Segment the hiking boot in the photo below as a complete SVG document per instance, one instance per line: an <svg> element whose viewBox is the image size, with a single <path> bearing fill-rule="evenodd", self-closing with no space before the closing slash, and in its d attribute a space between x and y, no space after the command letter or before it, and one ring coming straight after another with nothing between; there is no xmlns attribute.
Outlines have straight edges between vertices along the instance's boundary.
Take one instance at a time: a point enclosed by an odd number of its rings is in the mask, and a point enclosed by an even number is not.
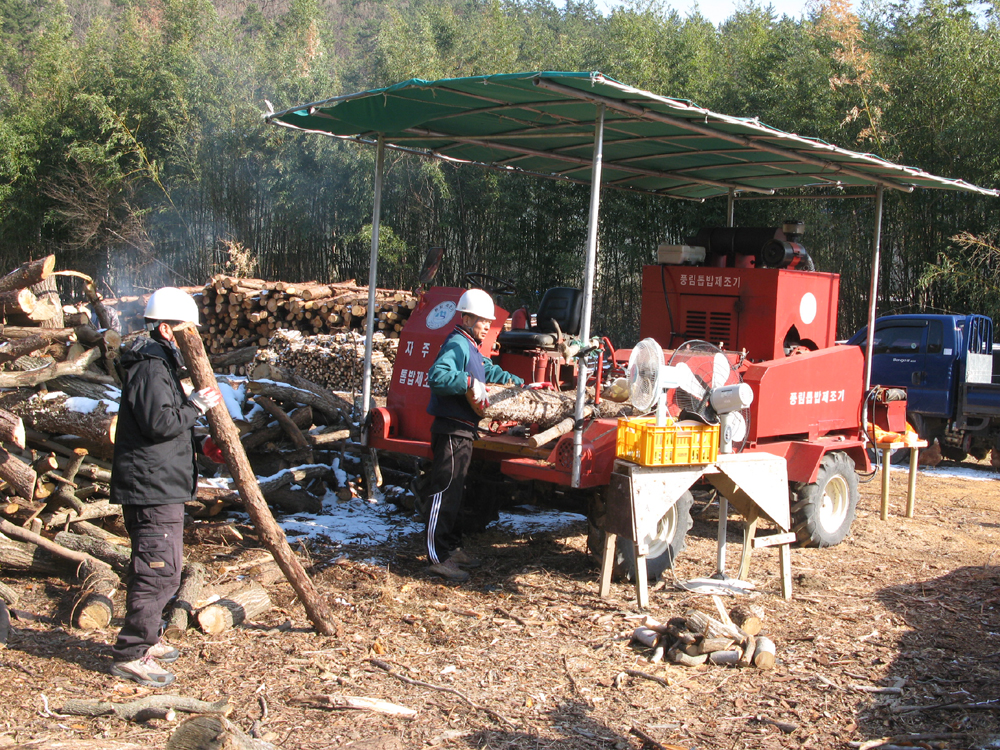
<svg viewBox="0 0 1000 750"><path fill-rule="evenodd" d="M142 685L155 688L166 687L175 681L175 676L170 672L161 668L151 656L147 655L129 662L119 662L114 664L110 671L115 676L134 681Z"/></svg>
<svg viewBox="0 0 1000 750"><path fill-rule="evenodd" d="M163 663L170 663L174 662L179 658L180 654L178 649L170 645L161 639L147 650L146 655Z"/></svg>
<svg viewBox="0 0 1000 750"><path fill-rule="evenodd" d="M453 562L458 566L464 568L474 568L479 567L483 564L480 559L473 557L460 548L452 553L448 559Z"/></svg>
<svg viewBox="0 0 1000 750"><path fill-rule="evenodd" d="M430 565L428 569L430 573L457 582L464 582L469 580L470 574L457 566L451 557L448 560Z"/></svg>

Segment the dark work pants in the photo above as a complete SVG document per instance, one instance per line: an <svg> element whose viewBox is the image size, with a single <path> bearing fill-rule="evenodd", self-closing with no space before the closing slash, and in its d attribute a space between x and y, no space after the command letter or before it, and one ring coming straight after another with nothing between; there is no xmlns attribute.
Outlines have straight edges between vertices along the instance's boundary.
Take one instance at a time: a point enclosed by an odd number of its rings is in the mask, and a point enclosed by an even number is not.
<svg viewBox="0 0 1000 750"><path fill-rule="evenodd" d="M465 482L473 451L473 442L471 438L447 434L432 433L431 440L433 459L427 492L428 517L426 539L429 561L433 564L447 560L453 551L462 545L461 513Z"/></svg>
<svg viewBox="0 0 1000 750"><path fill-rule="evenodd" d="M132 544L132 554L126 596L126 612L124 622L112 651L115 662L131 661L144 656L148 648L159 641L163 609L179 588L182 568L183 548L184 503L144 506L123 505L123 519Z"/></svg>

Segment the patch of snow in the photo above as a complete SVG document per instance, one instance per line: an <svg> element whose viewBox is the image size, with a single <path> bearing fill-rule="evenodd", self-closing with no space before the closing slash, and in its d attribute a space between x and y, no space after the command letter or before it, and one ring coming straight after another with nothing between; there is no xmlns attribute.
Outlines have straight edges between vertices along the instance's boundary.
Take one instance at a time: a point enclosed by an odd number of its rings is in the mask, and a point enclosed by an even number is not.
<svg viewBox="0 0 1000 750"><path fill-rule="evenodd" d="M219 388L228 411L233 420L244 420L242 405L245 401L246 395L245 384L241 385L238 389L234 389L228 382L219 382Z"/></svg>
<svg viewBox="0 0 1000 750"><path fill-rule="evenodd" d="M975 481L991 481L1000 479L1000 473L984 468L973 468L961 466L939 466L933 467L920 467L919 472L932 476L941 477L952 477L965 479ZM908 471L908 467L898 466L900 467L892 467L893 470L903 470Z"/></svg>
<svg viewBox="0 0 1000 750"><path fill-rule="evenodd" d="M65 402L65 408L69 411L84 414L89 414L95 411L103 404L106 413L116 413L119 409L119 404L113 401L99 400L83 397L68 397Z"/></svg>

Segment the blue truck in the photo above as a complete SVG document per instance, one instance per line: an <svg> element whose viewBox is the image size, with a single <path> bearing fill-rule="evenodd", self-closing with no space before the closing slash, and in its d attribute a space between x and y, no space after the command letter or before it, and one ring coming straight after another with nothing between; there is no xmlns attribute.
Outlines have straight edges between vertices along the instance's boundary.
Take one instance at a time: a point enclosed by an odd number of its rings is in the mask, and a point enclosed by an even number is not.
<svg viewBox="0 0 1000 750"><path fill-rule="evenodd" d="M939 443L943 456L960 461L969 455L982 460L995 448L1000 452L1000 373L995 363L1000 364L1000 355L995 360L992 319L982 315L907 314L884 316L876 320L872 359L872 384L907 389L907 420L922 438ZM866 346L867 326L849 339L848 345Z"/></svg>

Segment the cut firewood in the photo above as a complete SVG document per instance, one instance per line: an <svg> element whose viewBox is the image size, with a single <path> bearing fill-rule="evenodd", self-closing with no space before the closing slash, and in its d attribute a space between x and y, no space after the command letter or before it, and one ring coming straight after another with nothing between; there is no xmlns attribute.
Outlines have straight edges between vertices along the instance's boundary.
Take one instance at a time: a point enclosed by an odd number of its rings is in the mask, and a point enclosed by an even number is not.
<svg viewBox="0 0 1000 750"><path fill-rule="evenodd" d="M753 662L755 666L761 669L769 669L773 668L776 660L776 648L774 643L768 638L760 635L756 640L756 650L753 657Z"/></svg>
<svg viewBox="0 0 1000 750"><path fill-rule="evenodd" d="M0 600L6 603L10 607L15 607L19 600L19 595L12 587L0 581Z"/></svg>
<svg viewBox="0 0 1000 750"><path fill-rule="evenodd" d="M175 599L167 615L164 636L172 640L182 637L189 626L194 610L194 604L200 597L208 576L208 569L199 562L188 562L184 567L180 586Z"/></svg>
<svg viewBox="0 0 1000 750"><path fill-rule="evenodd" d="M6 481L12 490L19 496L27 500L34 499L37 475L33 468L17 457L0 448L0 478Z"/></svg>
<svg viewBox="0 0 1000 750"><path fill-rule="evenodd" d="M322 635L335 635L338 630L336 621L328 605L306 574L290 547L283 531L270 512L239 438L239 434L224 404L218 404L207 412L213 439L220 448L232 474L234 483L242 498L261 540L275 558L302 602L313 625ZM196 388L218 387L196 327L188 322L174 328L175 337Z"/></svg>
<svg viewBox="0 0 1000 750"><path fill-rule="evenodd" d="M26 338L6 340L0 343L0 363L5 362L12 361L20 357L48 347L50 343L45 337L38 335L34 335Z"/></svg>
<svg viewBox="0 0 1000 750"><path fill-rule="evenodd" d="M18 313L29 314L34 310L37 304L37 297L28 289L18 289L20 290L0 291L0 314L7 316Z"/></svg>
<svg viewBox="0 0 1000 750"><path fill-rule="evenodd" d="M0 292L23 289L42 282L52 274L56 260L55 255L49 255L42 258L26 262L0 279Z"/></svg>
<svg viewBox="0 0 1000 750"><path fill-rule="evenodd" d="M746 604L740 604L729 609L729 615L734 624L746 632L751 635L756 635L762 630L765 614L763 608L758 605Z"/></svg>
<svg viewBox="0 0 1000 750"><path fill-rule="evenodd" d="M72 523L82 520L89 520L111 516L121 516L121 505L114 505L105 500L101 500L84 504L83 510L78 513L72 510L65 510L52 513L43 513L40 517L46 529L63 526L68 523Z"/></svg>
<svg viewBox="0 0 1000 750"><path fill-rule="evenodd" d="M91 537L71 532L62 531L55 534L54 541L68 549L86 553L110 565L121 574L128 570L131 556L130 548L113 544Z"/></svg>
<svg viewBox="0 0 1000 750"><path fill-rule="evenodd" d="M165 750L213 750L225 748L227 750L279 750L275 745L249 736L236 725L223 716L201 715L187 719L172 733L165 746Z"/></svg>
<svg viewBox="0 0 1000 750"><path fill-rule="evenodd" d="M283 435L287 434L284 428L279 423L271 426L253 429L241 438L245 450L252 451L268 443L280 440ZM300 430L306 429L313 424L313 412L311 407L304 406L292 411L288 415L291 420ZM308 444L313 445L310 439Z"/></svg>
<svg viewBox="0 0 1000 750"><path fill-rule="evenodd" d="M258 395L254 401L273 417L275 418L286 434L294 445L300 448L310 449L310 457L311 455L311 443L304 435L299 425L295 423L285 411L272 400L266 396L262 395ZM312 462L310 458L307 462Z"/></svg>
<svg viewBox="0 0 1000 750"><path fill-rule="evenodd" d="M0 388L13 388L25 386L34 386L63 375L82 375L90 365L98 361L102 357L99 349L95 348L87 350L75 358L60 362L55 362L33 370L17 372L0 372Z"/></svg>
<svg viewBox="0 0 1000 750"><path fill-rule="evenodd" d="M273 605L267 593L259 583L251 581L250 585L231 595L199 610L196 617L200 628L205 633L214 635L253 619L269 611Z"/></svg>
<svg viewBox="0 0 1000 750"><path fill-rule="evenodd" d="M329 418L336 421L342 421L351 410L351 406L341 399L335 397L327 391L304 388L271 380L254 380L247 383L247 390L248 394L265 396L276 400L309 405L322 412Z"/></svg>
<svg viewBox="0 0 1000 750"><path fill-rule="evenodd" d="M113 445L118 413L110 410L112 406L111 402L80 399L60 394L49 394L45 396L37 396L13 406L12 410L19 415L36 430L53 434L77 436L105 449L109 449Z"/></svg>
<svg viewBox="0 0 1000 750"><path fill-rule="evenodd" d="M32 543L21 542L10 538L0 533L0 567L5 573L13 571L39 577L60 577L66 575L66 563L54 557Z"/></svg>

